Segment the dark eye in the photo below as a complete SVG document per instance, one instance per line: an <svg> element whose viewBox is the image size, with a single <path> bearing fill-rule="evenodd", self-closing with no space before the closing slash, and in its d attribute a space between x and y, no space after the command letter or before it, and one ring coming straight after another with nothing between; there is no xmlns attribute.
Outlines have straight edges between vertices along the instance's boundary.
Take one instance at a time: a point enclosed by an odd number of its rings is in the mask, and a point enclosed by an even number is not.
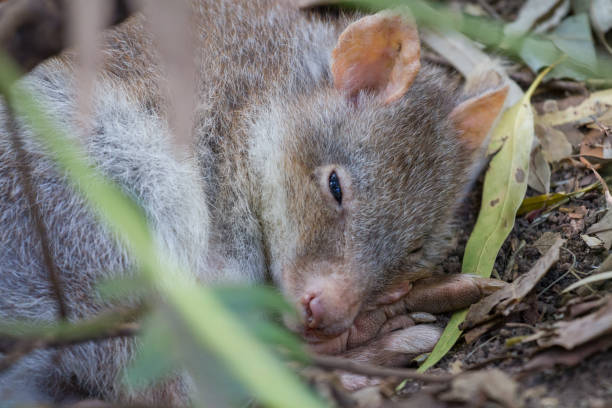
<svg viewBox="0 0 612 408"><path fill-rule="evenodd" d="M342 192L339 179L338 176L334 170L330 175L329 178L329 185L330 191L333 196L338 203L340 206L342 202Z"/></svg>

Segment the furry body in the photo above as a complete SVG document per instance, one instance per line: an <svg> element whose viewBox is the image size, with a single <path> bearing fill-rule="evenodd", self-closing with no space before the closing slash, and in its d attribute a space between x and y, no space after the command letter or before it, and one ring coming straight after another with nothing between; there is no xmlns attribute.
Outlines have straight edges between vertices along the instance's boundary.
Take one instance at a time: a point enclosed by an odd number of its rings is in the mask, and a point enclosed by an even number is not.
<svg viewBox="0 0 612 408"><path fill-rule="evenodd" d="M195 273L202 283L272 281L292 300L318 279L336 279L336 294L373 300L395 281L425 277L444 254L440 247L447 238L452 209L468 181L473 152L461 144L448 116L460 97L454 83L432 68L423 68L401 102L382 106L371 93L361 92L357 105L333 87L329 58L340 33L356 16L325 21L264 0L245 2L239 6L228 1L203 0L192 3L196 27L197 102L193 125L194 143L188 157L178 160L173 153L162 88L162 77L150 37L143 28L143 16L136 16L106 35L104 68L96 80L92 132L74 138L83 145L95 165L143 206L160 246ZM86 208L82 199L65 182L24 124L19 127L32 168L36 195L50 236L52 253L60 271L70 320L92 317L110 306L97 298L92 288L101 280L133 273L130 257ZM27 397L57 400L66 389L103 399L178 404L187 402L187 387L182 378L138 394L120 388L118 378L134 352L133 340L115 340L71 347L59 354L47 350L33 353L0 377L0 400L11 401ZM15 156L7 136L0 137L0 319L57 319L57 309L20 179ZM24 79L59 123L79 136L72 62L70 53L44 63ZM328 165L340 166L350 179L351 207L341 211L324 205L313 171ZM6 111L1 110L0 133L6 135Z"/></svg>

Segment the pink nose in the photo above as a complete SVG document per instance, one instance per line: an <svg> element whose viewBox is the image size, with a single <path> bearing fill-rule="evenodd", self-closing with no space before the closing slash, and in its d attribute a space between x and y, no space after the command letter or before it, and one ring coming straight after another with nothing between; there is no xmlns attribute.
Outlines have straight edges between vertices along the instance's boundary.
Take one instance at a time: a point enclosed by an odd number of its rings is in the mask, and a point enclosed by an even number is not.
<svg viewBox="0 0 612 408"><path fill-rule="evenodd" d="M315 329L319 327L323 320L325 311L320 297L313 294L308 294L302 299L302 303L304 308L307 326L312 329Z"/></svg>

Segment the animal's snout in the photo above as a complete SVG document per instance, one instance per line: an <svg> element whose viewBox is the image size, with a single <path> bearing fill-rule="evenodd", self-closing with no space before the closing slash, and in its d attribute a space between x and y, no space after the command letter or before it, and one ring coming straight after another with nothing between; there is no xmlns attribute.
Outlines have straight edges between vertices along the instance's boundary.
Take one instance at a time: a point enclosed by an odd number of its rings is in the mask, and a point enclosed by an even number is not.
<svg viewBox="0 0 612 408"><path fill-rule="evenodd" d="M313 293L305 294L302 300L302 305L304 313L305 319L305 324L308 328L313 329L318 329L325 317L325 309L322 302L321 297Z"/></svg>
<svg viewBox="0 0 612 408"><path fill-rule="evenodd" d="M315 278L308 283L301 298L298 306L301 310L303 332L307 338L324 338L338 335L350 327L361 307L360 291L344 279L338 279L332 276Z"/></svg>

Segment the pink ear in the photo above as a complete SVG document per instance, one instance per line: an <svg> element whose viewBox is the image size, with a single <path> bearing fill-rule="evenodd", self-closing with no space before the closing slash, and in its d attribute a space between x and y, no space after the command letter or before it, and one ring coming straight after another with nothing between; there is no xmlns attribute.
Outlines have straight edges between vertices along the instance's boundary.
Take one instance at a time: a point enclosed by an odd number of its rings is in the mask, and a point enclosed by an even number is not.
<svg viewBox="0 0 612 408"><path fill-rule="evenodd" d="M480 95L471 98L463 102L453 109L450 115L451 120L455 124L456 128L462 131L461 138L466 144L475 149L479 149L490 129L502 108L504 104L509 87L503 87L490 90Z"/></svg>
<svg viewBox="0 0 612 408"><path fill-rule="evenodd" d="M420 68L420 47L418 35L414 22L407 17L389 13L388 11L365 17L349 25L342 33L332 54L332 64L331 68L335 87L340 90L346 91L351 97L357 95L360 90L372 90L378 93L386 104L396 101L405 94L414 80Z"/></svg>

